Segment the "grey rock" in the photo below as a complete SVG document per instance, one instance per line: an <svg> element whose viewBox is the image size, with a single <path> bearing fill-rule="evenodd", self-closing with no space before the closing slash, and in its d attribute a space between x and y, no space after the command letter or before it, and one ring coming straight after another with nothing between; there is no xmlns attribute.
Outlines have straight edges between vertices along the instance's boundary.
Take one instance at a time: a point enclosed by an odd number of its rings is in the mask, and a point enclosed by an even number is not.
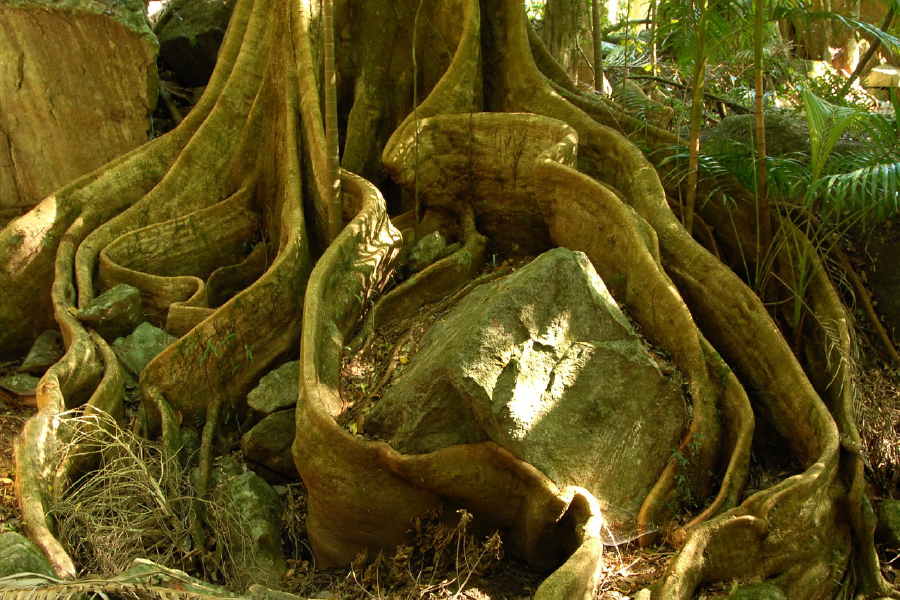
<svg viewBox="0 0 900 600"><path fill-rule="evenodd" d="M894 549L900 549L900 500L896 500L886 499L881 502L878 513L878 519L876 527L876 535L879 540L888 546Z"/></svg>
<svg viewBox="0 0 900 600"><path fill-rule="evenodd" d="M417 272L422 270L436 261L444 255L447 248L447 244L445 238L438 232L436 231L425 236L413 247L408 257L408 265L411 272Z"/></svg>
<svg viewBox="0 0 900 600"><path fill-rule="evenodd" d="M224 512L223 524L232 523L241 530L231 546L235 567L235 575L243 589L252 584L274 585L281 581L286 571L281 545L280 526L282 509L279 497L272 487L256 474L247 472L230 479L214 490L214 498Z"/></svg>
<svg viewBox="0 0 900 600"><path fill-rule="evenodd" d="M286 410L272 413L241 437L241 447L245 456L249 459L287 477L296 477L297 473L291 453L291 446L293 442L295 433L295 410Z"/></svg>
<svg viewBox="0 0 900 600"><path fill-rule="evenodd" d="M734 600L786 600L786 597L779 587L771 583L765 582L761 583L757 583L741 585L727 597Z"/></svg>
<svg viewBox="0 0 900 600"><path fill-rule="evenodd" d="M159 17L156 30L160 45L160 54L187 86L205 86L213 71L220 46L234 7L236 0L172 0Z"/></svg>
<svg viewBox="0 0 900 600"><path fill-rule="evenodd" d="M580 485L620 511L608 510L611 525L626 525L637 512L680 440L687 417L685 403L678 382L663 375L583 253L556 248L507 278L476 288L446 318L429 330L401 380L390 388L368 416L367 429L404 453L425 453L450 445L493 440L534 466L559 485ZM653 436L633 435L642 430L655 431Z"/></svg>
<svg viewBox="0 0 900 600"><path fill-rule="evenodd" d="M168 334L164 331L146 322L137 327L132 334L124 338L117 339L113 344L113 350L122 363L134 377L138 378L147 364L167 347L176 341L176 338Z"/></svg>
<svg viewBox="0 0 900 600"><path fill-rule="evenodd" d="M773 111L765 113L765 132L767 153L777 156L796 155L800 158L809 156L811 150L809 130L806 121ZM728 153L733 147L733 142L752 147L753 115L732 115L724 119L714 127L700 132L701 151L707 154L718 155ZM846 153L860 150L864 145L860 142L847 138L843 138L838 141L833 150L834 153Z"/></svg>
<svg viewBox="0 0 900 600"><path fill-rule="evenodd" d="M47 369L58 361L63 355L63 339L61 333L55 330L46 330L38 337L32 346L19 370L23 372L39 375L44 373Z"/></svg>
<svg viewBox="0 0 900 600"><path fill-rule="evenodd" d="M863 80L863 86L871 88L896 88L900 87L900 69L889 65L883 65L873 68Z"/></svg>
<svg viewBox="0 0 900 600"><path fill-rule="evenodd" d="M130 334L139 325L145 321L142 308L140 291L136 288L123 284L119 284L94 299L83 308L78 311L78 318L85 326L92 327L106 339L111 340Z"/></svg>
<svg viewBox="0 0 900 600"><path fill-rule="evenodd" d="M293 361L285 364L262 377L258 386L251 391L247 397L248 405L257 412L263 415L268 415L295 406L299 395L299 361Z"/></svg>
<svg viewBox="0 0 900 600"><path fill-rule="evenodd" d="M0 101L0 144L4 148L0 164L0 210L38 203L64 185L146 142L149 119L156 105L158 43L149 26L144 0L5 0L0 3ZM57 211L56 204L51 202L44 210Z"/></svg>
<svg viewBox="0 0 900 600"><path fill-rule="evenodd" d="M20 573L34 573L52 577L56 575L49 561L38 548L35 544L20 534L13 532L8 532L0 535L0 577L3 577Z"/></svg>
<svg viewBox="0 0 900 600"><path fill-rule="evenodd" d="M205 596L216 596L230 598L234 598L234 594L225 588L212 584L191 576L183 571L171 568L158 564L146 559L136 559L127 570L123 571L120 576L134 583L142 582L149 586L159 586L161 581L167 584L171 582L177 584L177 588L187 593L199 594Z"/></svg>
<svg viewBox="0 0 900 600"><path fill-rule="evenodd" d="M21 397L26 397L35 396L36 392L36 387L40 379L29 374L22 373L8 376L0 380L0 387L9 391Z"/></svg>
<svg viewBox="0 0 900 600"><path fill-rule="evenodd" d="M238 476L247 472L230 456L219 456L214 459L210 474L211 487L215 488L223 485ZM194 468L190 474L190 482L192 486L196 488L199 480L199 468Z"/></svg>
<svg viewBox="0 0 900 600"><path fill-rule="evenodd" d="M255 584L250 586L247 591L250 599L253 600L304 600L304 599L296 595L281 591L273 590L261 585Z"/></svg>

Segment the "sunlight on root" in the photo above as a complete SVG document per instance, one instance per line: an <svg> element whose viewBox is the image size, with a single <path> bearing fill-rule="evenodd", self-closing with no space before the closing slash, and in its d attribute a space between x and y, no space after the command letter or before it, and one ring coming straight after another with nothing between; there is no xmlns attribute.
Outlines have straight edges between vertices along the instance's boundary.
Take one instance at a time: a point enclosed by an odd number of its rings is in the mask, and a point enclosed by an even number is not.
<svg viewBox="0 0 900 600"><path fill-rule="evenodd" d="M55 194L51 194L33 209L15 221L13 226L14 230L13 242L17 247L11 254L7 264L2 267L9 274L15 276L22 272L40 252L41 248L47 243L47 235L56 220L57 207Z"/></svg>

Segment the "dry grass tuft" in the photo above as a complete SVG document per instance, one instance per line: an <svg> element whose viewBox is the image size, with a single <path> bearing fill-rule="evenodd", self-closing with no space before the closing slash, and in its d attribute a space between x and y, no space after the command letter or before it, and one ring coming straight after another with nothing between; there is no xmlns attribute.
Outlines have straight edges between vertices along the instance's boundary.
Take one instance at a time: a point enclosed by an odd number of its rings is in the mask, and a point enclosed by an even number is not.
<svg viewBox="0 0 900 600"><path fill-rule="evenodd" d="M884 493L895 491L900 483L900 375L896 372L876 368L858 371L856 379L858 397L865 400L856 405L860 433L872 471L870 475L873 482Z"/></svg>
<svg viewBox="0 0 900 600"><path fill-rule="evenodd" d="M83 572L112 575L126 568L137 558L146 558L162 564L188 570L195 554L190 534L192 494L185 469L177 456L169 455L161 444L142 439L120 428L109 415L94 410L91 414L71 412L65 414L66 424L73 432L71 443L65 445L59 463L89 453L99 452L100 464L96 471L84 475L52 503L50 514L56 520L60 542L80 564Z"/></svg>
<svg viewBox="0 0 900 600"><path fill-rule="evenodd" d="M141 438L119 427L112 417L97 410L88 413L72 411L64 414L66 428L71 431L71 442L65 445L57 464L91 453L99 455L100 463L97 469L85 474L51 503L50 514L55 520L60 541L80 567L82 573L111 576L128 568L136 558L147 559L164 566L195 573L204 579L228 585L240 580L239 565L233 561L232 549L239 547L246 538L237 520L221 505L195 497L189 474L189 468L178 455L172 455L163 444ZM198 522L198 513L202 513L206 522L214 525L206 529L212 539L206 540Z"/></svg>

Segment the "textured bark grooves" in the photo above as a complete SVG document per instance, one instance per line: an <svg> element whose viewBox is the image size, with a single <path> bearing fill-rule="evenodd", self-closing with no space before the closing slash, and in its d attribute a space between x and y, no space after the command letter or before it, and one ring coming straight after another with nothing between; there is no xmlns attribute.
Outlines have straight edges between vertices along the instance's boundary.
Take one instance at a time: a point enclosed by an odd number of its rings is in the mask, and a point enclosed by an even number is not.
<svg viewBox="0 0 900 600"><path fill-rule="evenodd" d="M395 319L434 297L436 284L446 294L466 284L486 254L537 254L555 243L582 250L651 342L667 350L689 385L693 415L676 454L649 478L636 527L666 529L686 485L710 504L668 537L681 546L652 597L687 599L702 581L769 577L792 598L833 597L849 579L867 596L892 594L879 572L860 459L851 450L857 442L846 361L850 336L835 292L818 263L810 292L809 343L801 366L757 297L715 257L695 243L669 209L659 174L625 135L637 135L633 120L606 101L581 96L530 29L521 2L464 0L427 3L422 19L445 44L438 53L416 48L420 73L409 80L410 40L404 38L418 2L340 1L335 10L336 30L367 41L354 55L349 41L336 49L344 121L343 230L314 265L309 248L327 240L329 179L309 1L240 0L206 95L177 130L68 185L0 232L0 288L10 291L0 304L0 349L16 356L53 318L64 335L67 353L40 381L39 411L17 442L17 491L27 532L46 552L61 576L73 577L77 568L54 537L45 511L52 492L61 495L74 474L91 468L90 460L65 463L52 482L67 409L84 404L117 414L123 385L106 341L84 328L76 315L99 291L124 281L140 288L149 318L181 337L140 374L146 422L174 450L180 446L179 422L212 430L240 408L247 391L277 360L300 352L301 378L292 455L309 491L308 532L320 566L346 564L360 551L388 550L405 540L409 519L448 500L505 531L506 546L551 575L537 592L538 598L582 598L593 592L601 564L605 505L585 489L550 479L494 442L454 446L425 454L403 455L386 444L352 435L338 425L340 359L375 291L381 291L398 262L402 241L377 187L389 172L407 191L418 190L426 215L456 221L467 245L387 296L371 318L371 332L379 328L379 311ZM800 466L794 475L743 500L755 421L771 424ZM774 268L790 282L790 253L809 243L786 223L779 234L788 241ZM396 22L377 34L361 17L382 18L388 7ZM720 241L727 254L750 237L743 229ZM666 133L650 128L642 134L650 146L670 143ZM412 115L412 80L421 81L424 99ZM701 216L717 231L730 231L713 209ZM255 280L236 291L236 270Z"/></svg>

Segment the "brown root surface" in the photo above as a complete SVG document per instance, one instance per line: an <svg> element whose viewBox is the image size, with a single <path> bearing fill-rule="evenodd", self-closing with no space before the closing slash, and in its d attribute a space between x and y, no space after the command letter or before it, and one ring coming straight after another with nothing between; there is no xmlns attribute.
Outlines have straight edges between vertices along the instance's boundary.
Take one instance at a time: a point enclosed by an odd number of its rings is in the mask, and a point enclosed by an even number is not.
<svg viewBox="0 0 900 600"><path fill-rule="evenodd" d="M580 96L530 30L520 1L429 3L418 20L416 2L338 2L337 28L345 33L339 80L345 141L342 178L345 229L326 248L328 177L315 52L319 21L307 1L239 0L210 85L200 102L173 132L62 188L0 232L0 331L0 349L21 354L38 332L56 323L68 350L37 387L38 411L17 443L17 490L25 528L65 578L77 575L77 566L56 537L46 504L97 459L85 448L53 473L54 458L66 441L66 410L85 404L120 417L123 381L107 342L80 324L76 313L102 291L121 282L140 288L147 319L179 337L140 373L144 428L174 454L181 447L181 427L203 429L200 493L206 486L216 433L246 416L245 395L273 365L299 356L301 377L292 456L309 493L307 531L319 567L347 564L364 551L370 558L408 541L410 520L443 504L459 506L502 532L505 548L549 575L536 598L583 598L604 582L604 529L615 510L572 482L554 481L494 442L452 446L416 456L350 433L340 423L352 418L340 388L342 354L422 306L463 289L489 256L531 255L559 244L583 252L649 341L668 355L685 378L691 401L690 425L657 472L635 474L650 480L633 525L642 545L661 535L680 548L653 588L653 598L688 599L703 581L771 579L792 598L830 598L851 587L866 595L890 594L874 552L872 513L865 491L848 365L850 334L838 297L802 232L785 222L773 271L787 288L798 287L791 267L804 252L812 266L804 329L796 333L807 341L797 358L760 298L715 256L696 243L671 212L661 176L628 138L636 135L653 148L673 141L655 127L638 132L633 119L608 102ZM461 242L462 247L377 300L407 250L378 186L400 203L414 197L421 203L424 224ZM770 427L797 466L789 477L745 498L755 424ZM756 237L744 205L730 228L715 206L700 214L725 259ZM442 43L438 52L420 45L411 61L406 33L416 22ZM369 26L375 18L391 23L383 32ZM191 530L192 544L203 546L203 532ZM414 63L420 90L408 79Z"/></svg>

